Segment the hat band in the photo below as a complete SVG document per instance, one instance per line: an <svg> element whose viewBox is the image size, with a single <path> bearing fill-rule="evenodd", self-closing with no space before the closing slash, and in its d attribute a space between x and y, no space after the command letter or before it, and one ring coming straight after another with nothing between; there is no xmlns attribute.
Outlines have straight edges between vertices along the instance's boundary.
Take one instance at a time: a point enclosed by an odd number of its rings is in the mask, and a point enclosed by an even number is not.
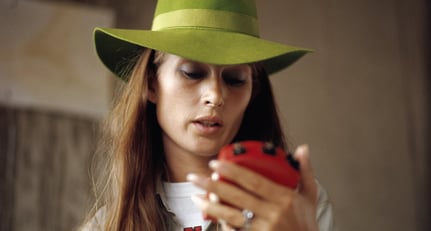
<svg viewBox="0 0 431 231"><path fill-rule="evenodd" d="M171 29L181 27L195 27L210 28L228 31L233 31L259 37L258 24L256 18L247 15L230 12L204 9L181 9L183 10L178 10L160 14L154 18L152 28L153 31L158 31L166 29Z"/></svg>

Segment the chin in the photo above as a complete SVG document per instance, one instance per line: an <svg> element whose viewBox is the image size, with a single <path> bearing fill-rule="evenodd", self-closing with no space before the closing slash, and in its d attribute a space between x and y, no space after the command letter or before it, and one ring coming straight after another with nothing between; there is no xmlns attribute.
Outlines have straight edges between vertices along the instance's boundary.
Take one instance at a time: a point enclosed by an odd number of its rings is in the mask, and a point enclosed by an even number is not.
<svg viewBox="0 0 431 231"><path fill-rule="evenodd" d="M220 150L225 144L226 143L207 142L201 142L197 144L196 144L193 152L200 156L205 157L212 157L217 155Z"/></svg>
<svg viewBox="0 0 431 231"><path fill-rule="evenodd" d="M194 153L196 153L196 155L204 157L212 157L217 155L221 148L220 146L220 148L212 149L205 148L201 149L196 149Z"/></svg>

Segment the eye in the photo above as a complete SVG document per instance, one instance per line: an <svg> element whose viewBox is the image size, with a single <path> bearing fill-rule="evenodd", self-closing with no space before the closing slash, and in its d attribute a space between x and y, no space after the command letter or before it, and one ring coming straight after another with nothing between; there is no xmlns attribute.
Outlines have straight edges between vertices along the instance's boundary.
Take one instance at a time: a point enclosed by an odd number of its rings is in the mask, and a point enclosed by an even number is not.
<svg viewBox="0 0 431 231"><path fill-rule="evenodd" d="M231 86L241 86L247 83L249 74L247 73L249 72L238 70L231 70L223 72L222 76L225 83Z"/></svg>
<svg viewBox="0 0 431 231"><path fill-rule="evenodd" d="M192 79L200 79L204 78L207 74L207 71L202 67L196 64L190 63L186 63L182 65L181 64L179 71L180 69L181 74L187 78Z"/></svg>
<svg viewBox="0 0 431 231"><path fill-rule="evenodd" d="M192 79L200 79L205 77L206 75L207 74L203 72L187 71L181 70L183 71L181 71L184 76L189 78Z"/></svg>

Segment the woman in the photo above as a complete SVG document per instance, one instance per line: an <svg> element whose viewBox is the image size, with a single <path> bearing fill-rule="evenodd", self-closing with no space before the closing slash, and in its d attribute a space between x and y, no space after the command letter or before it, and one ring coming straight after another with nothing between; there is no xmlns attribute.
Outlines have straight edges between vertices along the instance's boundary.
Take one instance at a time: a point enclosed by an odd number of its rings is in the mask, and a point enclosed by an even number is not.
<svg viewBox="0 0 431 231"><path fill-rule="evenodd" d="M96 50L103 63L126 83L107 123L109 127L100 152L107 162L106 181L102 186L101 194L97 194L96 212L82 230L320 230L333 230L332 212L325 193L314 179L308 156L308 147L300 146L295 153L295 157L300 163L301 183L296 191L277 184L252 171L236 165L214 160L218 152L223 146L236 141L251 140L272 141L275 145L287 149L267 74L286 68L309 50L269 42L258 37L255 1L209 0L159 0L151 31L142 30L96 29L95 34ZM222 175L237 184L229 184L218 180L218 175ZM202 213L208 214L214 220L203 220ZM220 200L230 202L221 204ZM208 191L210 198L205 196Z"/></svg>

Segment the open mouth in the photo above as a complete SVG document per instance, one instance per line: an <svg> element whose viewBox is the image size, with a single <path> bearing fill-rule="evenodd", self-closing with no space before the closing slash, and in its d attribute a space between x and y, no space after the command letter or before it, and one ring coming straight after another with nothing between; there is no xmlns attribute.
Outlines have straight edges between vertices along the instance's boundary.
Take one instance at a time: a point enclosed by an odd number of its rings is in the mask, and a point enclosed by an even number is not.
<svg viewBox="0 0 431 231"><path fill-rule="evenodd" d="M221 126L221 124L217 122L213 121L195 121L195 123L197 123L201 125L201 126L208 127L217 127Z"/></svg>

